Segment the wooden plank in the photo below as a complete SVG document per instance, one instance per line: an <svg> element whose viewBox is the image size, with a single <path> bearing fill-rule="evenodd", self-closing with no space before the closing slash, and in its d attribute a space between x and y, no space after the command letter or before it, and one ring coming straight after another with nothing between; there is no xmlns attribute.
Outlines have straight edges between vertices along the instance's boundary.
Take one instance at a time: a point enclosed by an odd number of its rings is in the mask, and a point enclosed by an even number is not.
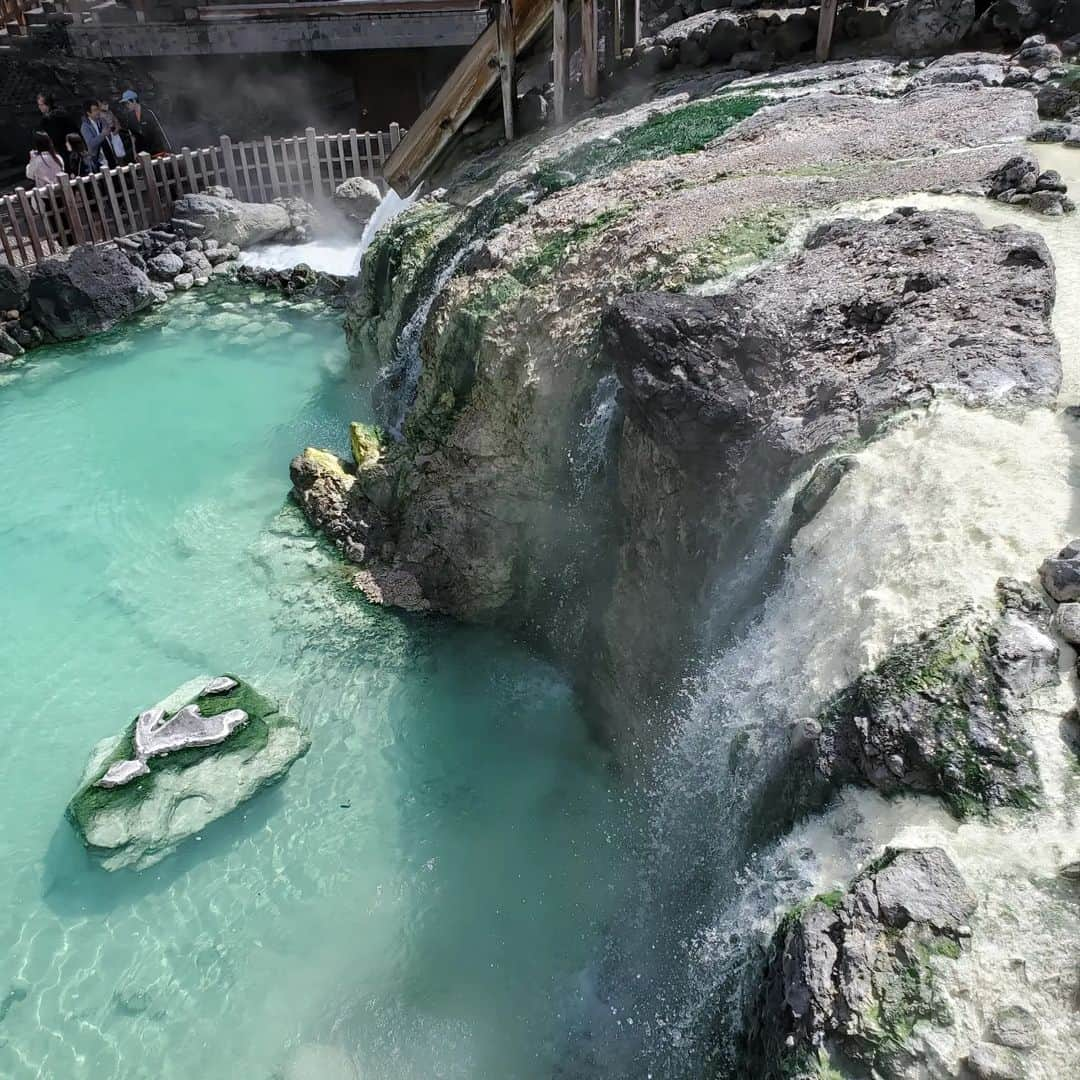
<svg viewBox="0 0 1080 1080"><path fill-rule="evenodd" d="M311 172L311 185L313 194L319 193L321 189L321 182L318 150L315 129L308 126L305 130L305 137L307 145L307 151Z"/></svg>
<svg viewBox="0 0 1080 1080"><path fill-rule="evenodd" d="M623 10L622 48L632 48L639 44L641 39L641 0L620 0Z"/></svg>
<svg viewBox="0 0 1080 1080"><path fill-rule="evenodd" d="M499 76L497 65L497 26L489 25L458 64L453 72L386 162L384 169L385 178L400 194L406 195L423 179L442 151L494 85ZM517 49L519 53L529 46L545 25L551 11L552 0L515 0L514 11Z"/></svg>
<svg viewBox="0 0 1080 1080"><path fill-rule="evenodd" d="M19 224L19 218L15 208L17 200L15 196L8 196L4 198L3 203L6 208L11 225L11 231L17 246L19 254L19 262L25 265L30 262L28 247L23 237Z"/></svg>
<svg viewBox="0 0 1080 1080"><path fill-rule="evenodd" d="M335 193L339 184L344 182L348 178L349 174L346 161L345 140L343 134L338 134L337 139L337 146L340 165L340 176L331 187L331 194Z"/></svg>
<svg viewBox="0 0 1080 1080"><path fill-rule="evenodd" d="M829 59L838 3L838 0L822 0L819 13L819 22L816 47L816 57L819 62L823 62Z"/></svg>
<svg viewBox="0 0 1080 1080"><path fill-rule="evenodd" d="M273 141L269 135L264 138L265 153L270 175L271 187L275 198L281 197L281 188L277 170L277 165L274 152Z"/></svg>
<svg viewBox="0 0 1080 1080"><path fill-rule="evenodd" d="M152 221L147 203L143 198L141 182L141 169L138 162L128 166L138 215L139 228L146 229L152 227Z"/></svg>
<svg viewBox="0 0 1080 1080"><path fill-rule="evenodd" d="M189 193L196 193L199 189L199 182L192 153L188 147L182 147L181 152L184 162L184 167Z"/></svg>
<svg viewBox="0 0 1080 1080"><path fill-rule="evenodd" d="M554 0L553 15L553 59L554 117L557 124L565 122L567 115L567 107L569 91L569 0Z"/></svg>
<svg viewBox="0 0 1080 1080"><path fill-rule="evenodd" d="M31 246L36 260L40 261L45 254L38 232L36 217L25 189L19 186L15 193L26 224Z"/></svg>
<svg viewBox="0 0 1080 1080"><path fill-rule="evenodd" d="M623 47L623 0L606 0L606 38L605 71L609 74L613 74L617 68Z"/></svg>
<svg viewBox="0 0 1080 1080"><path fill-rule="evenodd" d="M336 16L349 14L372 15L383 14L469 12L480 11L484 6L482 0L409 0L403 4L402 0L291 0L288 5L288 15L310 17L324 15ZM282 18L281 2L264 3L207 5L193 7L200 22L245 20L255 18Z"/></svg>
<svg viewBox="0 0 1080 1080"><path fill-rule="evenodd" d="M123 235L125 230L118 200L116 196L113 171L106 169L100 173L114 217L115 227L114 235Z"/></svg>
<svg viewBox="0 0 1080 1080"><path fill-rule="evenodd" d="M9 265L18 265L19 261L11 244L8 234L8 230L0 218L0 246L2 246L5 258ZM4 202L0 199L0 206Z"/></svg>
<svg viewBox="0 0 1080 1080"><path fill-rule="evenodd" d="M391 122L389 129L389 139L391 152L398 147L404 133L401 130L400 125L396 122Z"/></svg>
<svg viewBox="0 0 1080 1080"><path fill-rule="evenodd" d="M597 0L581 0L582 50L582 83L584 96L588 100L595 100L599 95L599 80L598 51L599 45Z"/></svg>
<svg viewBox="0 0 1080 1080"><path fill-rule="evenodd" d="M516 48L514 14L512 0L499 0L497 20L497 56L500 74L504 134L507 141L512 141L515 136L516 92Z"/></svg>
<svg viewBox="0 0 1080 1080"><path fill-rule="evenodd" d="M362 175L358 136L355 128L351 128L348 133L350 150L352 165L352 176L358 176Z"/></svg>
<svg viewBox="0 0 1080 1080"><path fill-rule="evenodd" d="M365 156L365 170L364 174L368 179L372 179L376 173L375 156L372 149L372 136L370 132L364 132Z"/></svg>
<svg viewBox="0 0 1080 1080"><path fill-rule="evenodd" d="M118 184L126 211L128 224L125 230L125 235L139 230L138 219L133 208L130 190L133 183L130 164L116 169Z"/></svg>
<svg viewBox="0 0 1080 1080"><path fill-rule="evenodd" d="M296 154L290 154L290 140L283 138L281 142L281 153L283 165L284 183L287 196L295 194L295 174L296 166L295 162Z"/></svg>
<svg viewBox="0 0 1080 1080"><path fill-rule="evenodd" d="M234 160L231 140L228 135L223 135L219 138L228 185L235 194L239 194L239 183Z"/></svg>
<svg viewBox="0 0 1080 1080"><path fill-rule="evenodd" d="M84 179L91 188L99 214L102 240L106 241L110 239L112 235L109 225L107 208L98 184L99 174L95 173Z"/></svg>
<svg viewBox="0 0 1080 1080"><path fill-rule="evenodd" d="M70 178L65 172L59 175L59 184L61 197L75 244L85 243L87 239L86 232L83 227L81 212L73 191Z"/></svg>
<svg viewBox="0 0 1080 1080"><path fill-rule="evenodd" d="M49 238L54 252L63 250L69 246L66 242L66 233L58 195L59 187L56 183L46 188L44 194L49 204L46 212L47 224L50 231Z"/></svg>
<svg viewBox="0 0 1080 1080"><path fill-rule="evenodd" d="M152 227L164 221L164 213L153 169L153 162L149 154L145 152L138 153L138 159L146 189L150 212L150 219L147 227Z"/></svg>

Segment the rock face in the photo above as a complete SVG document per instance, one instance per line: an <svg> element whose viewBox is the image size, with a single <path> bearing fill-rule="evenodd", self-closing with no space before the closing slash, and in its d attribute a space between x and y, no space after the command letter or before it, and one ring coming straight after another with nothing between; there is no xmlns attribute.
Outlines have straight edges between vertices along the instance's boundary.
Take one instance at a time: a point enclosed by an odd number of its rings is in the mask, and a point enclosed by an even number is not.
<svg viewBox="0 0 1080 1080"><path fill-rule="evenodd" d="M1039 792L1035 755L1021 720L1021 705L1029 692L1057 681L1058 646L1050 635L1051 612L1036 591L1013 580L998 583L1003 607L996 620L970 610L949 618L911 644L899 648L831 700L817 717L821 732L813 752L815 769L832 783L852 781L870 785L885 793L918 792L940 795L958 816L1000 805L1031 806Z"/></svg>
<svg viewBox="0 0 1080 1080"><path fill-rule="evenodd" d="M786 915L774 936L759 991L749 1015L745 1075L766 1080L814 1080L833 1075L829 1063L836 1061L859 1070L851 1075L898 1076L913 1061L912 1028L918 1022L949 1024L949 1009L940 991L935 967L958 957L970 932L967 924L977 903L954 864L940 848L887 850L883 858L866 870L846 891L817 897Z"/></svg>
<svg viewBox="0 0 1080 1080"><path fill-rule="evenodd" d="M66 814L87 847L99 858L104 869L145 868L165 857L184 839L195 834L282 777L296 759L305 754L311 741L295 720L281 714L276 705L241 680L226 675L215 679L201 677L181 686L160 704L142 712L123 734L105 740L93 750L79 787Z"/></svg>
<svg viewBox="0 0 1080 1080"><path fill-rule="evenodd" d="M293 227L289 212L284 206L273 203L263 204L247 203L234 199L222 198L207 194L188 194L177 200L173 209L174 218L203 226L202 238L215 240L222 244L234 244L243 249L279 236Z"/></svg>
<svg viewBox="0 0 1080 1080"><path fill-rule="evenodd" d="M76 248L66 256L47 259L37 266L31 278L29 293L30 309L34 321L59 341L73 340L106 330L150 305L153 300L150 279L115 248L85 245Z"/></svg>
<svg viewBox="0 0 1080 1080"><path fill-rule="evenodd" d="M0 263L0 311L23 311L29 303L29 290L30 282L29 275L21 268L6 263Z"/></svg>
<svg viewBox="0 0 1080 1080"><path fill-rule="evenodd" d="M962 41L971 32L979 12L976 0L907 0L893 25L892 32L893 45L903 54L915 56L944 51Z"/></svg>

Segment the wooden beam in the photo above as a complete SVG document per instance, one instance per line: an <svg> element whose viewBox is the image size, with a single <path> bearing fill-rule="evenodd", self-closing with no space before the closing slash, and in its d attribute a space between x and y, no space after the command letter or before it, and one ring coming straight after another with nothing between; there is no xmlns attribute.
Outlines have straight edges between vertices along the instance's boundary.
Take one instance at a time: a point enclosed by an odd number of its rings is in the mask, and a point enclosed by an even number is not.
<svg viewBox="0 0 1080 1080"><path fill-rule="evenodd" d="M582 44L582 77L584 97L588 100L595 100L599 95L598 36L598 21L597 0L581 0Z"/></svg>
<svg viewBox="0 0 1080 1080"><path fill-rule="evenodd" d="M605 24L606 39L605 70L607 74L612 74L616 71L623 46L623 0L606 0L605 13L606 17Z"/></svg>
<svg viewBox="0 0 1080 1080"><path fill-rule="evenodd" d="M623 48L632 48L639 44L641 37L641 5L640 0L622 0L623 14L623 25L622 44Z"/></svg>
<svg viewBox="0 0 1080 1080"><path fill-rule="evenodd" d="M555 123L560 124L566 120L569 89L569 0L554 0L553 15L553 69L554 109Z"/></svg>
<svg viewBox="0 0 1080 1080"><path fill-rule="evenodd" d="M512 141L515 135L516 89L516 50L514 17L512 0L499 0L497 23L498 51L498 60L500 72L504 130L507 141Z"/></svg>
<svg viewBox="0 0 1080 1080"><path fill-rule="evenodd" d="M816 49L816 57L819 62L823 62L829 59L837 9L838 0L822 0L819 15L819 22Z"/></svg>

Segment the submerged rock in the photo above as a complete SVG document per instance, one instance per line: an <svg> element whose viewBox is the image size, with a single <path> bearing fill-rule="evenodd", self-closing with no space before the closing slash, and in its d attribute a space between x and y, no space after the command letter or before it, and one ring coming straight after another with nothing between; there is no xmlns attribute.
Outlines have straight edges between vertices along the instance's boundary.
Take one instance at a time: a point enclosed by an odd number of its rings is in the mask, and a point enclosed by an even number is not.
<svg viewBox="0 0 1080 1080"><path fill-rule="evenodd" d="M108 870L149 867L170 853L178 843L236 808L266 786L282 778L293 762L307 751L311 740L298 723L243 681L225 675L215 679L201 677L183 685L161 703L142 712L123 734L101 741L92 753L79 787L66 812L81 839Z"/></svg>
<svg viewBox="0 0 1080 1080"><path fill-rule="evenodd" d="M154 298L149 278L118 250L102 245L82 245L65 255L47 259L38 264L31 277L29 293L30 309L34 321L55 338L62 341L77 339L110 329L118 323L151 305Z"/></svg>
<svg viewBox="0 0 1080 1080"><path fill-rule="evenodd" d="M865 870L846 891L821 895L787 913L774 935L760 988L748 1017L745 1075L765 1080L814 1080L834 1075L829 1065L834 1059L876 1076L895 1077L913 1058L912 1033L916 1023L948 1024L951 1018L935 972L936 958L957 958L969 933L968 923L977 902L953 863L941 848L887 850L883 858Z"/></svg>
<svg viewBox="0 0 1080 1080"><path fill-rule="evenodd" d="M1000 805L1031 806L1039 792L1035 755L1022 722L1021 705L1031 691L1056 681L1058 647L1049 635L1050 611L1034 590L1016 581L998 583L1003 607L996 620L976 611L965 611L947 619L912 643L902 646L828 702L817 718L822 730L812 754L817 771L831 782L866 783L887 794L911 791L939 795L958 816Z"/></svg>

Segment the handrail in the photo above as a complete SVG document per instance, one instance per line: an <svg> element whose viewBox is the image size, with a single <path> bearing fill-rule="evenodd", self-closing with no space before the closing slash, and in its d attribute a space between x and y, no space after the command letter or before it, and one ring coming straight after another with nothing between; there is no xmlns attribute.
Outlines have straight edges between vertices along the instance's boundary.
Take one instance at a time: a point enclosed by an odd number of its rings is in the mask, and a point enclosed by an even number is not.
<svg viewBox="0 0 1080 1080"><path fill-rule="evenodd" d="M283 197L326 200L344 180L360 176L381 180L383 165L404 134L396 123L384 132L317 134L314 128L307 128L302 136L234 142L224 134L217 145L154 158L142 152L135 162L82 177L60 176L56 184L29 190L20 187L12 194L0 197L0 261L27 266L79 244L106 242L160 225L171 218L173 203L183 195L203 191L214 186L227 186L244 201L267 202Z"/></svg>

